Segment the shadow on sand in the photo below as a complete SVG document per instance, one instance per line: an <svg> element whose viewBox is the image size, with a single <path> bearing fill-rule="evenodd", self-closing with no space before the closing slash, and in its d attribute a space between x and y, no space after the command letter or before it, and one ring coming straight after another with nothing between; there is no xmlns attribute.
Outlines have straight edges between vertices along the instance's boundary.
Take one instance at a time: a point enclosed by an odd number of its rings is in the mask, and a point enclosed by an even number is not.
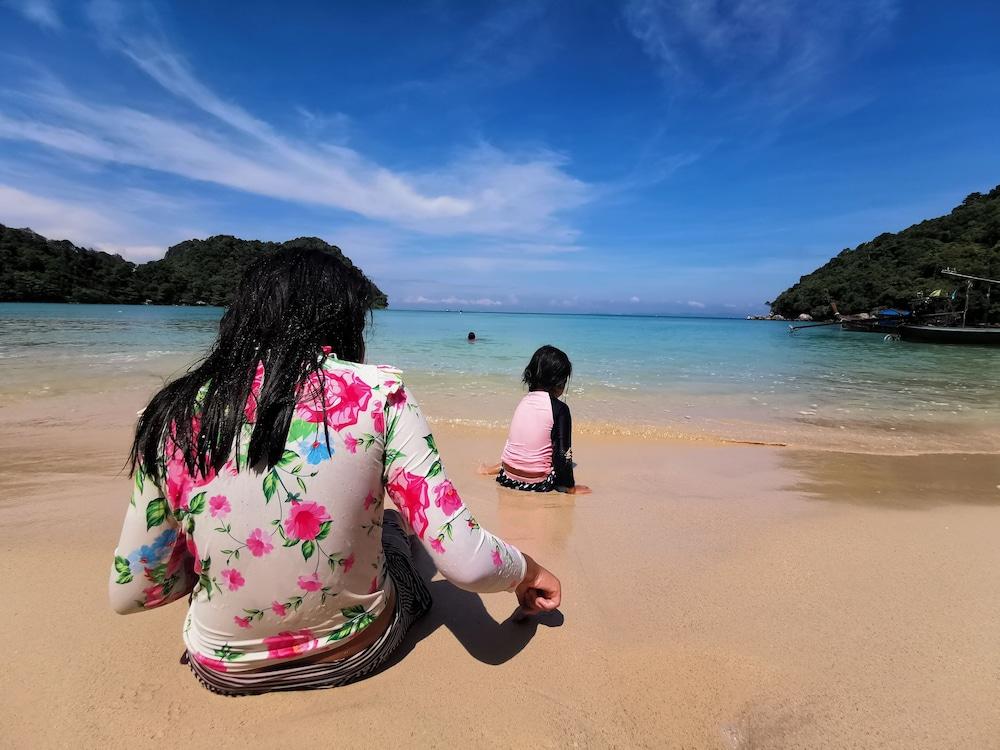
<svg viewBox="0 0 1000 750"><path fill-rule="evenodd" d="M436 569L428 553L418 543L411 543L413 560L420 575L427 584L433 599L433 604L429 612L413 625L396 651L371 676L381 673L402 661L420 641L442 626L448 628L469 654L482 663L496 665L505 663L521 652L534 636L539 626L560 627L564 620L562 613L558 611L522 620L516 619L517 608L503 621L498 623L488 612L478 594L462 590L444 580L432 581Z"/></svg>

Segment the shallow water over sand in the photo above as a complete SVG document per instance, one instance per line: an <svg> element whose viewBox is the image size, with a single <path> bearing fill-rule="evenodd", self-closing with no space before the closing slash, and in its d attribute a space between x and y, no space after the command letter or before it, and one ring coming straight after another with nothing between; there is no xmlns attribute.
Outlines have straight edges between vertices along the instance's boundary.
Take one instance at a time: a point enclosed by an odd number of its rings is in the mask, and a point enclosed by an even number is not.
<svg viewBox="0 0 1000 750"><path fill-rule="evenodd" d="M389 310L376 312L369 335L369 360L388 362L402 368L439 420L493 424L505 421L521 391L519 373L536 346L549 342L567 350L575 365L568 397L578 429L629 434L760 441L839 449L901 453L927 451L984 451L1000 449L1000 431L995 426L1000 409L1000 350L883 342L881 336L821 328L789 335L785 324L736 320L597 316L412 312ZM211 343L221 310L213 308L0 304L0 403L81 389L98 391L141 387L180 371ZM474 345L465 340L469 329L478 333Z"/></svg>

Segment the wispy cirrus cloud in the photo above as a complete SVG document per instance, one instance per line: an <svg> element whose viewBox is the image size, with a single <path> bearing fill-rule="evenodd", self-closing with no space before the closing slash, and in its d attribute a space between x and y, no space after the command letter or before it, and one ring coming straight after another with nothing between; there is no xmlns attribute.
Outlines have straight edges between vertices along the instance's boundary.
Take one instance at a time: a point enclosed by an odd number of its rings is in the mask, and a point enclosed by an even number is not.
<svg viewBox="0 0 1000 750"><path fill-rule="evenodd" d="M396 90L402 93L414 92L423 95L450 97L467 88L491 88L511 84L529 75L547 58L553 54L556 44L551 25L545 19L551 3L546 0L514 0L491 7L486 16L468 28L455 28L449 39L450 44L442 52L449 57L445 72L439 75L405 81L397 85Z"/></svg>
<svg viewBox="0 0 1000 750"><path fill-rule="evenodd" d="M592 187L566 172L567 160L556 152L539 149L514 154L484 142L455 152L453 158L434 171L397 171L345 146L319 140L299 139L280 133L266 121L221 96L203 82L164 34L154 13L145 5L101 0L88 5L88 13L107 47L127 58L177 100L209 117L172 117L153 110L81 96L48 77L31 81L4 96L17 104L20 114L0 114L0 137L103 163L148 169L294 203L326 207L422 233L447 235L500 233L552 243L569 242L577 233L563 215L591 199Z"/></svg>
<svg viewBox="0 0 1000 750"><path fill-rule="evenodd" d="M897 0L629 0L623 13L628 30L636 37L674 91L706 90L713 95L727 94L780 107L792 107L809 94L809 88L843 61L865 51L888 30L897 14Z"/></svg>
<svg viewBox="0 0 1000 750"><path fill-rule="evenodd" d="M49 30L60 30L63 26L60 16L51 0L6 0L1 4L14 10L30 21Z"/></svg>

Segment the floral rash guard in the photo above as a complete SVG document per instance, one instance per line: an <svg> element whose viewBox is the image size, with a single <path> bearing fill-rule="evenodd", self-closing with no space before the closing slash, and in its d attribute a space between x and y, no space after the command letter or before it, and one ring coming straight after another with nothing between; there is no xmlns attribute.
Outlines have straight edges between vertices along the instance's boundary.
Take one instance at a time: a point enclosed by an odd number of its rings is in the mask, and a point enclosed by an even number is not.
<svg viewBox="0 0 1000 750"><path fill-rule="evenodd" d="M189 474L180 454L168 441L164 487L139 468L111 573L109 597L120 614L150 609L192 594L182 636L191 656L209 668L225 671L256 669L342 645L375 621L388 602L393 581L385 573L381 540L383 493L387 491L409 527L429 552L443 575L458 587L475 592L509 591L523 579L527 567L522 553L480 527L445 474L433 436L397 369L345 362L327 354L320 372L302 387L279 464L262 474L235 466L235 454L222 472L196 477ZM264 371L260 365L246 409L247 420L237 450L245 457ZM329 430L329 447L324 434L324 420Z"/></svg>

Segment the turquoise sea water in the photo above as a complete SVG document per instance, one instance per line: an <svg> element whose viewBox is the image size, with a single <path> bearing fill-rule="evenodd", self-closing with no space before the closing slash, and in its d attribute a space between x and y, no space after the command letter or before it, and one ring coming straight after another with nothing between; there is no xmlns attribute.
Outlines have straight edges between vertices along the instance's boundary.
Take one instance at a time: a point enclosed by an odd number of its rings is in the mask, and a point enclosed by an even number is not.
<svg viewBox="0 0 1000 750"><path fill-rule="evenodd" d="M879 335L845 332L834 326L788 334L787 324L738 320L602 316L420 312L389 310L376 312L369 335L369 361L387 362L403 368L444 418L501 421L519 392L519 375L535 347L548 342L566 350L575 365L569 399L578 423L658 426L684 433L705 433L743 439L782 440L784 435L822 442L840 441L899 450L943 439L956 449L991 449L995 419L1000 413L1000 350L883 341ZM63 390L79 380L169 374L197 356L212 341L221 311L215 308L33 304L0 304L0 391L9 397ZM465 341L470 329L478 334L476 344Z"/></svg>

